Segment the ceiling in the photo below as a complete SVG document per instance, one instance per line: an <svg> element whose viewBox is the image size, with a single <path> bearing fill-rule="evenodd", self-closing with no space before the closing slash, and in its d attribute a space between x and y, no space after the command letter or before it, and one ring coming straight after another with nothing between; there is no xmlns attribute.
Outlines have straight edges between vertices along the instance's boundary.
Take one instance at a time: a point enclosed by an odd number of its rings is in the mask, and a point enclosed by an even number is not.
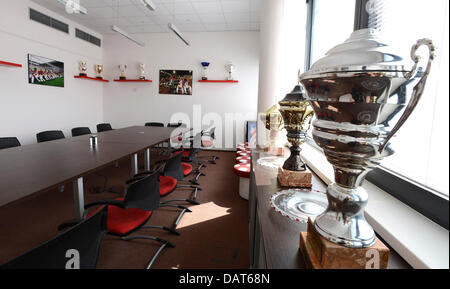
<svg viewBox="0 0 450 289"><path fill-rule="evenodd" d="M235 31L259 31L259 9L261 0L152 0L156 7L155 11L148 10L139 0L79 0L81 5L89 10L87 14L68 14L64 5L57 0L32 0L32 1L87 27L102 34L112 34L111 25L116 25L130 33L148 33L169 32L167 22L173 22L182 32Z"/></svg>

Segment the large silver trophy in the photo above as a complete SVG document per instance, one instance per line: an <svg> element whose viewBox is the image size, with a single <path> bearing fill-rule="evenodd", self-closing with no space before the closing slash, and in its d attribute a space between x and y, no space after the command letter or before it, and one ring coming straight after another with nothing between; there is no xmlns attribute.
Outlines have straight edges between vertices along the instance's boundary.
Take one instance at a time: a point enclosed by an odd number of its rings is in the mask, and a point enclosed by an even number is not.
<svg viewBox="0 0 450 289"><path fill-rule="evenodd" d="M352 33L349 39L329 51L324 58L317 61L308 72L301 75L301 81L307 91L307 98L315 112L316 118L313 123L313 139L323 150L335 173L335 182L327 187L328 209L314 220L314 230L329 241L351 248L363 248L372 246L376 239L373 229L364 218L364 209L368 200L368 194L361 186L368 172L378 166L383 158L393 154L393 150L389 147L389 140L407 120L422 95L434 55L435 48L429 39L420 39L413 46L411 52L412 62L401 56L379 38L375 29L362 29ZM430 52L426 69L418 68L419 57L416 52L421 45L427 46Z"/></svg>

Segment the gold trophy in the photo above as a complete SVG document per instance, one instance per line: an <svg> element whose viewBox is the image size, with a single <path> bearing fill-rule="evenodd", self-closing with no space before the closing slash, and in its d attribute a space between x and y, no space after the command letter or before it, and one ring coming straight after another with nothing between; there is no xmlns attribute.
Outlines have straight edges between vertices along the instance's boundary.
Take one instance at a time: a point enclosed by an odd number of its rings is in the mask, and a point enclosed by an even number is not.
<svg viewBox="0 0 450 289"><path fill-rule="evenodd" d="M103 79L102 75L101 75L103 71L103 65L97 64L95 66L94 64L94 69L96 73L96 78L99 79Z"/></svg>
<svg viewBox="0 0 450 289"><path fill-rule="evenodd" d="M127 67L126 63L125 65L119 65L118 67L121 72L121 74L119 78L121 80L126 80L125 72L127 68Z"/></svg>
<svg viewBox="0 0 450 289"><path fill-rule="evenodd" d="M299 80L297 84L291 93L287 94L285 98L279 102L280 108L279 110L283 118L284 126L287 132L287 138L291 145L290 148L291 154L289 158L284 162L283 166L279 168L278 179L282 186L293 187L312 187L312 173L307 169L305 164L302 160L300 154L301 149L300 146L305 142L308 130L309 130L314 113L306 99L306 94Z"/></svg>
<svg viewBox="0 0 450 289"><path fill-rule="evenodd" d="M86 74L87 69L86 62L82 61L79 61L79 67L78 65L79 71L79 76L87 76L87 72Z"/></svg>

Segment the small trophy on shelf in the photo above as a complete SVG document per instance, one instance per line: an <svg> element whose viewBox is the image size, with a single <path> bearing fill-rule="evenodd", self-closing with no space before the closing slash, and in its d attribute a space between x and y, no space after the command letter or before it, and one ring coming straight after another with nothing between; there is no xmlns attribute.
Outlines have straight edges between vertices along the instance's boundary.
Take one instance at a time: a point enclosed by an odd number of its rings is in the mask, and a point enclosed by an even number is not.
<svg viewBox="0 0 450 289"><path fill-rule="evenodd" d="M228 73L227 78L227 80L234 80L233 73L235 69L235 65L231 62L230 62L225 66L226 68Z"/></svg>
<svg viewBox="0 0 450 289"><path fill-rule="evenodd" d="M146 79L145 72L145 64L141 63L139 65L140 72L140 76L139 78L140 80L144 80Z"/></svg>
<svg viewBox="0 0 450 289"><path fill-rule="evenodd" d="M203 66L202 76L202 80L206 80L208 79L207 74L207 68L209 67L210 63L208 62L201 62L202 68Z"/></svg>
<svg viewBox="0 0 450 289"><path fill-rule="evenodd" d="M95 66L94 64L94 69L96 74L96 78L99 79L103 79L102 75L101 75L103 71L103 65L97 64Z"/></svg>
<svg viewBox="0 0 450 289"><path fill-rule="evenodd" d="M125 72L127 68L127 67L126 63L125 65L119 65L118 67L121 72L119 79L122 80L126 80Z"/></svg>
<svg viewBox="0 0 450 289"><path fill-rule="evenodd" d="M79 67L78 65L79 71L79 76L87 76L87 72L86 74L87 69L86 62L82 61L79 61Z"/></svg>

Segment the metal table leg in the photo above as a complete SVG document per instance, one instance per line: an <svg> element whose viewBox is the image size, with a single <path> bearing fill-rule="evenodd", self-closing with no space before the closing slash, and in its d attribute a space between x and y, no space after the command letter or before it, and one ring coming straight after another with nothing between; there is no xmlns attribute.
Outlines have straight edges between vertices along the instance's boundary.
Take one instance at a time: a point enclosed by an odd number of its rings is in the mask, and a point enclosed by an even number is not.
<svg viewBox="0 0 450 289"><path fill-rule="evenodd" d="M73 195L74 199L75 215L75 219L82 220L84 215L84 193L83 178L81 177L74 181L73 182Z"/></svg>
<svg viewBox="0 0 450 289"><path fill-rule="evenodd" d="M150 171L150 166L151 162L150 155L150 148L147 148L145 151L144 155L145 161L145 171Z"/></svg>
<svg viewBox="0 0 450 289"><path fill-rule="evenodd" d="M58 230L62 230L66 228L71 227L77 224L83 220L84 216L84 193L83 178L81 177L73 181L73 188L74 206L75 214L74 219L67 221L63 223L58 226Z"/></svg>
<svg viewBox="0 0 450 289"><path fill-rule="evenodd" d="M132 177L134 177L138 172L138 156L139 155L135 154L131 157L131 165Z"/></svg>

